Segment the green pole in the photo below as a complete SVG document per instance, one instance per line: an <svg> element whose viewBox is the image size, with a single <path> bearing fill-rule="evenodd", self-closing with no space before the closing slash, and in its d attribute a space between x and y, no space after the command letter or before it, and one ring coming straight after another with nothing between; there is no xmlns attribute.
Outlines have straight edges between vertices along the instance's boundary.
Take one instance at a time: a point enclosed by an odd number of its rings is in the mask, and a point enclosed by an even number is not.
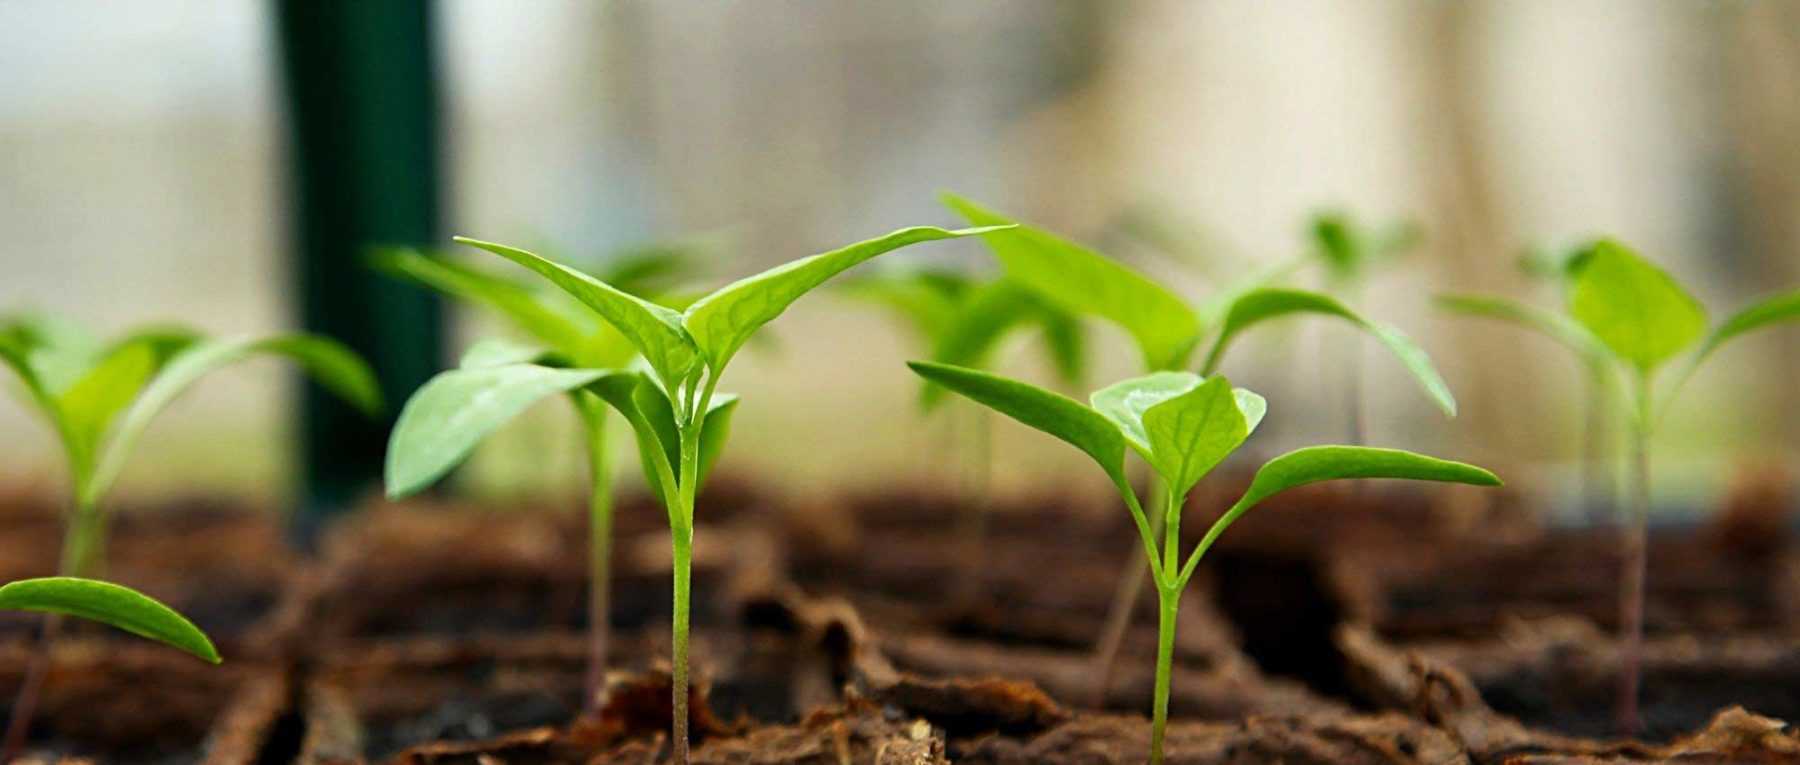
<svg viewBox="0 0 1800 765"><path fill-rule="evenodd" d="M323 522L377 486L388 434L399 403L441 366L444 329L441 307L434 295L373 273L363 262L372 245L432 245L438 241L441 183L438 152L438 112L431 4L426 0L277 0L274 4L286 101L290 220L300 323L307 330L336 337L372 362L390 408L382 420L370 420L308 382L300 411L302 502L295 516L295 532L308 545Z"/></svg>

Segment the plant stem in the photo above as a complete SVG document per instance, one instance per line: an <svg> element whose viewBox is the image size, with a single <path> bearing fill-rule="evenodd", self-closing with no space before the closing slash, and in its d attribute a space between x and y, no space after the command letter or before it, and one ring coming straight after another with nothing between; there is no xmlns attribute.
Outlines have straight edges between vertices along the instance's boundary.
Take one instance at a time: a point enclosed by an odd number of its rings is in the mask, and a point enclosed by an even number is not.
<svg viewBox="0 0 1800 765"><path fill-rule="evenodd" d="M1145 582L1150 579L1146 554L1140 546L1134 545L1126 566L1121 573L1093 656L1094 668L1097 680L1089 706L1100 708L1104 706L1116 669L1118 654L1135 613ZM1150 507L1162 507L1164 489L1160 480L1152 477ZM1152 537L1163 535L1165 519L1163 514L1153 513L1149 519Z"/></svg>
<svg viewBox="0 0 1800 765"><path fill-rule="evenodd" d="M589 502L589 535L590 539L588 617L589 648L584 709L590 713L598 711L604 684L610 628L610 567L614 504L608 455L606 414L602 404L583 399L579 405L583 412L591 482Z"/></svg>
<svg viewBox="0 0 1800 765"><path fill-rule="evenodd" d="M0 762L10 762L25 743L49 667L52 646L60 630L62 619L60 615L50 614L43 619L38 648L33 655L24 679L12 707L13 712L0 745ZM74 504L64 542L58 573L64 576L94 576L100 567L104 545L104 519L97 504L77 499Z"/></svg>
<svg viewBox="0 0 1800 765"><path fill-rule="evenodd" d="M1621 654L1616 721L1622 733L1633 736L1640 728L1638 704L1641 652L1647 576L1647 525L1650 499L1649 442L1650 430L1653 426L1650 379L1647 374L1639 373L1636 388L1637 409L1632 426L1632 497L1631 516L1623 526L1623 565L1620 610L1620 630Z"/></svg>
<svg viewBox="0 0 1800 765"><path fill-rule="evenodd" d="M689 618L692 548L692 532L690 528L672 530L674 557L672 674L671 678L674 761L680 765L686 765L689 760Z"/></svg>
<svg viewBox="0 0 1800 765"><path fill-rule="evenodd" d="M1185 498L1175 496L1175 492L1169 491L1165 510L1163 580L1158 582L1159 606L1159 628L1157 662L1152 722L1151 765L1160 765L1163 761L1163 746L1167 723L1176 623L1181 593L1181 585L1176 574L1181 564L1179 548L1180 511Z"/></svg>

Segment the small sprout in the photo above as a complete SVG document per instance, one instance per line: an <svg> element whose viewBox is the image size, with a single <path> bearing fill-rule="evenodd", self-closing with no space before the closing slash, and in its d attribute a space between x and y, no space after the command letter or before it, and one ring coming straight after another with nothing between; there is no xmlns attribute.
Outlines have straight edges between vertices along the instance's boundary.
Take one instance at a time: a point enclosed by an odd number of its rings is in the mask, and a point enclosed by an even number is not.
<svg viewBox="0 0 1800 765"><path fill-rule="evenodd" d="M373 253L376 268L496 312L543 348L499 340L482 341L468 348L456 369L440 373L419 389L407 403L390 437L385 474L388 496L399 499L425 489L465 460L479 442L541 400L552 395L566 394L582 422L589 478L589 593L588 660L584 703L591 712L600 701L609 637L611 551L614 503L607 406L590 388L604 376L623 374L638 352L627 338L563 291L528 285L412 250L396 249ZM687 248L670 245L636 248L611 259L601 276L630 296L666 298L678 280L694 272L693 255Z"/></svg>
<svg viewBox="0 0 1800 765"><path fill-rule="evenodd" d="M674 603L672 632L674 760L688 762L689 608L695 499L706 473L723 448L737 399L715 391L722 372L741 347L801 296L841 272L881 254L913 244L976 235L993 229L949 230L932 227L916 227L788 263L718 288L679 311L629 293L593 276L520 249L461 237L457 241L491 252L535 272L586 306L590 313L625 337L648 369L579 370L581 374L550 378L550 368L520 376L522 392L507 395L509 402L564 385L609 404L631 424L649 485L667 509L673 552ZM410 453L390 456L390 463L411 464L415 452L433 451L429 438L401 441L398 429L392 448ZM419 404L419 422L456 419L452 406ZM472 421L471 429L496 418L490 413ZM407 475L426 475L432 471L423 467ZM444 449L441 455L456 456L456 449ZM583 383L582 374L597 375Z"/></svg>
<svg viewBox="0 0 1800 765"><path fill-rule="evenodd" d="M1617 713L1623 731L1633 734L1639 727L1637 704L1647 554L1645 542L1650 493L1649 442L1673 400L1699 366L1725 343L1754 330L1782 322L1800 320L1800 289L1761 299L1708 331L1707 311L1673 277L1617 241L1604 238L1580 249L1569 261L1568 317L1499 298L1457 296L1442 301L1456 310L1499 318L1537 330L1572 349L1609 386L1622 377L1628 394L1614 397L1629 428L1632 459L1630 517L1625 528L1625 551L1621 595L1621 639L1623 655ZM1687 360L1659 398L1655 378L1660 369L1686 352Z"/></svg>
<svg viewBox="0 0 1800 765"><path fill-rule="evenodd" d="M1262 420L1267 407L1260 395L1232 387L1224 376L1203 377L1189 372L1159 372L1121 382L1093 393L1090 406L1019 381L973 370L927 362L908 364L920 376L1064 441L1089 455L1109 477L1136 523L1159 599L1159 635L1152 721L1151 762L1162 763L1176 624L1180 599L1201 558L1225 529L1258 503L1286 489L1321 481L1345 478L1397 478L1498 486L1498 478L1481 468L1395 450L1348 446L1325 446L1300 449L1269 461L1258 470L1248 490L1216 521L1184 561L1180 549L1181 512L1191 489L1248 438ZM1136 452L1154 471L1165 488L1161 504L1152 503L1149 511L1162 520L1156 529L1126 477L1126 449Z"/></svg>
<svg viewBox="0 0 1800 765"><path fill-rule="evenodd" d="M221 658L210 639L189 620L164 604L130 588L98 580L72 577L45 577L14 581L0 587L0 610L37 612L73 616L102 623L181 650L212 664L220 664Z"/></svg>

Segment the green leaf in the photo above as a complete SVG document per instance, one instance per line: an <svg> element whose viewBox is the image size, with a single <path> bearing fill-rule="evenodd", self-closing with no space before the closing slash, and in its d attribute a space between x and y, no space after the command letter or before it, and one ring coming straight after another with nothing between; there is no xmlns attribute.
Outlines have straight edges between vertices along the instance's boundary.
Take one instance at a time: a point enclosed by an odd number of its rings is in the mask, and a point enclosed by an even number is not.
<svg viewBox="0 0 1800 765"><path fill-rule="evenodd" d="M681 322L704 355L714 375L719 374L739 348L763 325L779 316L797 299L835 275L879 255L916 243L957 238L984 233L990 229L947 230L935 227L924 226L904 229L828 252L792 261L725 286L705 296L687 308Z"/></svg>
<svg viewBox="0 0 1800 765"><path fill-rule="evenodd" d="M1698 364L1725 343L1748 332L1782 322L1800 320L1800 289L1764 298L1731 316L1712 332L1702 344L1692 363Z"/></svg>
<svg viewBox="0 0 1800 765"><path fill-rule="evenodd" d="M1249 406L1260 416L1267 408L1261 397L1248 391L1234 391L1225 376L1215 376L1186 392L1150 407L1143 412L1142 421L1154 455L1153 465L1176 496L1182 496L1243 443L1251 429L1242 407Z"/></svg>
<svg viewBox="0 0 1800 765"><path fill-rule="evenodd" d="M116 478L136 441L156 415L194 383L215 369L258 355L274 355L295 362L302 371L336 395L372 415L382 407L380 390L372 370L352 351L331 339L303 334L286 334L264 337L201 341L174 356L167 362L125 412L102 453L97 469L87 485L78 490L83 502L96 503Z"/></svg>
<svg viewBox="0 0 1800 765"><path fill-rule="evenodd" d="M102 440L115 417L133 401L156 371L158 360L153 347L143 344L127 344L109 353L58 397L57 406L63 417L72 441L69 446L76 463L72 468L79 482L89 475Z"/></svg>
<svg viewBox="0 0 1800 765"><path fill-rule="evenodd" d="M1249 488L1211 527L1191 554L1178 577L1178 586L1184 586L1205 553L1224 530L1249 510L1268 498L1285 490L1328 480L1377 478L1419 480L1499 487L1501 481L1493 473L1477 466L1425 456L1401 450L1351 446L1315 446L1295 450L1267 462L1256 473Z"/></svg>
<svg viewBox="0 0 1800 765"><path fill-rule="evenodd" d="M1123 470L1125 440L1116 426L1107 417L1069 398L1022 382L966 368L921 361L909 361L908 366L923 378L960 394L1031 427L1061 439L1091 456L1119 486L1127 485Z"/></svg>
<svg viewBox="0 0 1800 765"><path fill-rule="evenodd" d="M1502 483L1494 474L1480 467L1395 449L1349 446L1316 446L1296 450L1271 460L1259 469L1250 486L1236 505L1254 505L1281 491L1326 480L1380 478L1434 481L1498 487Z"/></svg>
<svg viewBox="0 0 1800 765"><path fill-rule="evenodd" d="M1344 274L1356 273L1363 264L1363 248L1358 232L1344 214L1337 212L1324 212L1314 216L1311 226L1311 231L1318 253L1334 271Z"/></svg>
<svg viewBox="0 0 1800 765"><path fill-rule="evenodd" d="M673 508L665 496L665 482L671 489L679 486L678 466L680 458L680 433L673 406L661 388L641 375L599 380L590 388L624 417L631 426L640 452L640 460L652 494L672 512ZM738 399L730 393L713 396L701 425L697 480L701 485L723 450ZM671 516L671 523L686 522Z"/></svg>
<svg viewBox="0 0 1800 765"><path fill-rule="evenodd" d="M1171 369L1183 366L1202 332L1199 317L1183 300L1146 277L1102 255L1037 229L1023 226L987 234L983 238L1010 277L1073 314L1099 316L1119 325L1134 337L1148 369ZM943 202L974 225L1009 225L1015 222L961 197L945 194Z"/></svg>
<svg viewBox="0 0 1800 765"><path fill-rule="evenodd" d="M588 344L593 328L559 311L556 307L522 284L410 249L391 248L375 250L371 255L371 262L378 269L469 302L488 306L510 320L520 329L542 343L568 354L576 354Z"/></svg>
<svg viewBox="0 0 1800 765"><path fill-rule="evenodd" d="M1127 443L1148 461L1155 463L1152 444L1143 422L1144 413L1153 406L1175 398L1200 386L1205 379L1191 372L1166 372L1153 373L1120 381L1093 392L1088 399L1092 409L1107 419L1125 438Z"/></svg>
<svg viewBox="0 0 1800 765"><path fill-rule="evenodd" d="M391 434L386 456L385 479L388 497L397 499L423 490L466 459L481 440L547 396L572 391L610 374L629 374L618 370L592 369L557 369L523 362L494 366L466 367L440 373L421 386L406 403Z"/></svg>
<svg viewBox="0 0 1800 765"><path fill-rule="evenodd" d="M1426 394L1446 415L1455 416L1457 408L1454 396L1424 350L1396 328L1367 319L1328 295L1311 291L1286 288L1260 288L1246 292L1231 303L1222 328L1208 355L1203 369L1208 373L1215 371L1226 349L1235 338L1250 327L1269 320L1300 313L1310 313L1340 318L1374 336L1399 360Z"/></svg>
<svg viewBox="0 0 1800 765"><path fill-rule="evenodd" d="M1706 330L1707 318L1703 307L1668 274L1615 241L1601 240L1582 255L1570 300L1570 314L1617 355L1645 374L1696 342Z"/></svg>
<svg viewBox="0 0 1800 765"><path fill-rule="evenodd" d="M29 346L25 340L15 335L0 332L0 362L13 372L32 403L43 417L56 429L59 439L65 441L65 446L72 442L58 407L55 397L42 380L31 362Z"/></svg>
<svg viewBox="0 0 1800 765"><path fill-rule="evenodd" d="M694 371L699 360L698 349L683 327L681 313L620 290L580 271L554 262L532 253L503 245L456 236L455 241L489 251L534 271L587 306L626 337L648 362L666 389L676 389Z"/></svg>
<svg viewBox="0 0 1800 765"><path fill-rule="evenodd" d="M221 663L221 658L209 638L190 621L162 603L127 587L96 580L67 577L47 577L14 581L0 587L0 609L63 614L104 623L181 650L213 664Z"/></svg>
<svg viewBox="0 0 1800 765"><path fill-rule="evenodd" d="M1476 295L1442 295L1434 301L1441 308L1466 315L1494 319L1511 323L1535 331L1567 348L1592 369L1603 369L1610 358L1608 349L1584 327L1568 317L1528 304L1506 298Z"/></svg>

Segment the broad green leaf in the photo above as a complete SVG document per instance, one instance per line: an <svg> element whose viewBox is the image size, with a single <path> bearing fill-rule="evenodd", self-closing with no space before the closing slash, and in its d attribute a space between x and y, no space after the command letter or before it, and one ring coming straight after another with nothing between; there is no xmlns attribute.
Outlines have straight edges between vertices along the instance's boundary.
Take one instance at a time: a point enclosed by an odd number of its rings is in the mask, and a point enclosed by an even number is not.
<svg viewBox="0 0 1800 765"><path fill-rule="evenodd" d="M1424 350L1396 328L1366 319L1334 298L1317 292L1287 288L1260 288L1245 293L1232 302L1220 332L1207 356L1203 370L1209 374L1216 370L1226 349L1235 338L1250 327L1269 320L1300 313L1309 313L1341 318L1375 337L1399 360L1431 400L1448 415L1454 416L1457 410L1454 396Z"/></svg>
<svg viewBox="0 0 1800 765"><path fill-rule="evenodd" d="M1022 226L986 234L983 238L1010 277L1073 314L1098 316L1114 322L1134 337L1148 369L1171 369L1184 366L1201 333L1200 321L1194 310L1180 298L1139 273L1086 248L1031 227ZM960 197L945 194L942 201L974 225L1013 225L1014 221Z"/></svg>
<svg viewBox="0 0 1800 765"><path fill-rule="evenodd" d="M165 364L125 412L101 454L99 464L87 485L79 490L82 502L96 503L115 480L136 441L158 413L203 376L216 369L253 356L272 355L295 362L301 370L331 392L368 413L378 412L382 405L380 389L372 371L353 351L331 339L303 334L286 334L263 337L201 341L174 356Z"/></svg>
<svg viewBox="0 0 1800 765"><path fill-rule="evenodd" d="M1285 490L1328 480L1373 478L1419 480L1499 487L1501 481L1493 473L1477 466L1425 456L1401 450L1351 446L1316 446L1295 450L1267 462L1256 473L1249 488L1210 528L1190 555L1178 577L1178 584L1184 587L1202 557L1219 536L1242 515L1266 499Z"/></svg>
<svg viewBox="0 0 1800 765"><path fill-rule="evenodd" d="M1153 465L1175 496L1182 496L1243 443L1251 431L1239 399L1245 400L1260 413L1267 408L1261 397L1247 391L1234 391L1225 376L1215 376L1186 392L1151 406L1142 413L1142 426L1150 442Z"/></svg>
<svg viewBox="0 0 1800 765"><path fill-rule="evenodd" d="M1435 458L1397 449L1349 446L1316 446L1295 450L1267 462L1258 470L1249 487L1235 506L1253 506L1281 491L1326 480L1382 478L1460 483L1482 486L1498 486L1502 483L1493 473L1477 466Z"/></svg>
<svg viewBox="0 0 1800 765"><path fill-rule="evenodd" d="M1725 343L1748 332L1782 322L1800 320L1800 289L1768 297L1734 314L1714 330L1706 339L1695 356L1694 363L1698 364Z"/></svg>
<svg viewBox="0 0 1800 765"><path fill-rule="evenodd" d="M107 624L137 635L166 644L214 664L221 663L221 658L209 638L190 621L162 603L127 587L96 580L70 577L46 577L14 581L0 587L0 610L16 610L70 615Z"/></svg>
<svg viewBox="0 0 1800 765"><path fill-rule="evenodd" d="M556 307L522 284L413 250L396 248L376 250L370 259L378 269L410 280L449 295L474 303L486 305L511 320L515 325L538 341L566 353L576 353L586 345L593 329L558 311Z"/></svg>
<svg viewBox="0 0 1800 765"><path fill-rule="evenodd" d="M1442 295L1434 301L1440 308L1467 315L1501 320L1530 329L1566 347L1591 368L1603 368L1610 357L1605 346L1584 327L1568 317L1528 304L1506 298L1475 295Z"/></svg>
<svg viewBox="0 0 1800 765"><path fill-rule="evenodd" d="M524 362L495 366L467 367L440 373L422 385L406 403L391 434L386 456L385 479L388 497L397 499L423 490L466 459L480 441L543 398L581 388L608 374L628 374L617 370L591 369L558 369Z"/></svg>
<svg viewBox="0 0 1800 765"><path fill-rule="evenodd" d="M1091 393L1088 401L1093 410L1107 419L1144 458L1154 464L1153 448L1143 422L1144 413L1153 406L1175 398L1200 386L1205 380L1192 372L1155 372L1150 374L1120 381Z"/></svg>
<svg viewBox="0 0 1800 765"><path fill-rule="evenodd" d="M534 271L579 300L629 339L648 362L666 389L676 389L694 371L699 358L694 342L683 328L681 313L625 292L580 271L554 262L532 253L503 245L456 236L455 241L489 251Z"/></svg>
<svg viewBox="0 0 1800 765"><path fill-rule="evenodd" d="M1707 318L1703 307L1668 274L1615 241L1602 240L1581 256L1570 301L1570 314L1617 355L1645 374L1696 342L1706 330Z"/></svg>
<svg viewBox="0 0 1800 765"><path fill-rule="evenodd" d="M879 255L916 243L957 238L984 233L992 229L949 230L924 226L902 229L883 236L784 264L725 286L705 296L687 308L681 322L705 357L714 375L719 374L739 348L763 325L779 316L798 298L837 274Z"/></svg>
<svg viewBox="0 0 1800 765"><path fill-rule="evenodd" d="M157 370L158 358L153 348L146 344L127 344L109 353L59 396L57 403L73 440L69 446L77 464L72 466L79 482L91 471L101 442L115 417L133 401Z"/></svg>
<svg viewBox="0 0 1800 765"><path fill-rule="evenodd" d="M458 367L464 369L500 366L512 364L529 364L544 363L549 366L564 366L560 364L545 363L550 359L556 359L556 355L542 348L512 342L507 340L490 338L477 341L468 348L459 360Z"/></svg>
<svg viewBox="0 0 1800 765"><path fill-rule="evenodd" d="M907 364L913 371L926 379L967 397L1031 427L1061 439L1091 456L1118 486L1128 486L1123 469L1125 441L1119 430L1107 417L1067 397L1018 381L970 369L921 361L912 361Z"/></svg>

